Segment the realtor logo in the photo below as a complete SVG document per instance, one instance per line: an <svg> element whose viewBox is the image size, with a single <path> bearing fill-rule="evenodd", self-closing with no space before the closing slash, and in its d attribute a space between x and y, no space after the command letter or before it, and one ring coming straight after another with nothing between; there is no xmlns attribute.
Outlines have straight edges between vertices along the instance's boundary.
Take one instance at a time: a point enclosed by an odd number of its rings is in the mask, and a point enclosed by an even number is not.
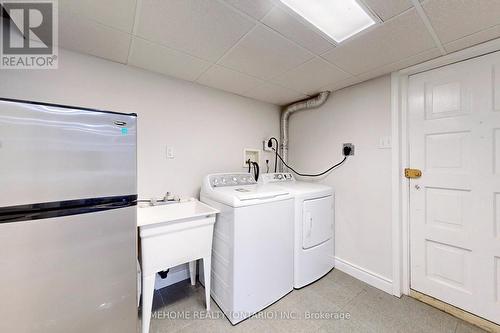
<svg viewBox="0 0 500 333"><path fill-rule="evenodd" d="M57 22L57 3L54 1L4 1L0 0L0 5L4 11L1 16L2 25L0 57L1 55L0 68L5 69L53 69L57 68L57 33L58 29Z"/></svg>

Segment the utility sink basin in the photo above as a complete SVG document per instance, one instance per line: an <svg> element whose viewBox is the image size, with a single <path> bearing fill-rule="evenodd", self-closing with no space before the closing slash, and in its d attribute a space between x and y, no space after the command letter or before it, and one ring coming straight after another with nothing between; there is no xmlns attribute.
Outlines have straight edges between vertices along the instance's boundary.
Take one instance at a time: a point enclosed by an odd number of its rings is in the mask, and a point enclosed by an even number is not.
<svg viewBox="0 0 500 333"><path fill-rule="evenodd" d="M170 223L179 222L185 220L191 220L194 218L205 217L217 214L219 211L197 200L193 200L190 201L163 205L151 206L148 204L138 206L137 215L137 223L138 227L145 227L160 223Z"/></svg>
<svg viewBox="0 0 500 333"><path fill-rule="evenodd" d="M155 276L159 272L184 263L189 263L191 283L195 285L196 269L196 261L202 258L205 277L205 294L207 311L210 311L210 281L212 244L213 232L216 216L219 211L193 198L191 201L152 206L140 206L137 210L137 222L140 239L140 247L143 315L142 328L142 333L148 333L150 324Z"/></svg>

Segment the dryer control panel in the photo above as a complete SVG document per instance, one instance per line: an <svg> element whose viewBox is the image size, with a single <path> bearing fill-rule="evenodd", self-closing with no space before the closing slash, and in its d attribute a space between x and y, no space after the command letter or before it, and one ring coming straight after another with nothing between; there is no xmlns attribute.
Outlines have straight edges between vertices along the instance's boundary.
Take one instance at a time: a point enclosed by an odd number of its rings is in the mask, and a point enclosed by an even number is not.
<svg viewBox="0 0 500 333"><path fill-rule="evenodd" d="M252 185L257 183L251 174L243 173L237 174L218 174L210 176L210 184L212 188L228 186Z"/></svg>
<svg viewBox="0 0 500 333"><path fill-rule="evenodd" d="M268 183L287 182L291 181L295 181L295 177L290 173L266 173L268 174L263 174L261 175L262 179L262 182L266 184Z"/></svg>

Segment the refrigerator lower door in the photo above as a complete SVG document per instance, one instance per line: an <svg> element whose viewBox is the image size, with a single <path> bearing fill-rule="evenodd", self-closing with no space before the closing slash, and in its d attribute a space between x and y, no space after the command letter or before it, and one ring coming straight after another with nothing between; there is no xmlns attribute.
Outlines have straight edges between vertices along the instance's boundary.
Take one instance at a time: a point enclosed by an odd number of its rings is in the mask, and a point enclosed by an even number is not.
<svg viewBox="0 0 500 333"><path fill-rule="evenodd" d="M85 214L0 224L0 332L33 333L132 333L137 331L136 275L136 206Z"/></svg>
<svg viewBox="0 0 500 333"><path fill-rule="evenodd" d="M88 198L107 197L137 193L136 174L136 117L132 115L91 111L82 109L44 105L25 102L16 102L0 99L0 206L12 206Z"/></svg>

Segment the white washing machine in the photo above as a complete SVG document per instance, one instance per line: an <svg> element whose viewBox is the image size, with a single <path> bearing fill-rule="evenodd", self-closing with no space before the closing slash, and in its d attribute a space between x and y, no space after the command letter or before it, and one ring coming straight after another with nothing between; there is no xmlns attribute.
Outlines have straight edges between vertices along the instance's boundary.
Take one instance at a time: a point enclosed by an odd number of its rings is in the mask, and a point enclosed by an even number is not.
<svg viewBox="0 0 500 333"><path fill-rule="evenodd" d="M261 175L261 184L277 185L290 192L294 197L294 288L301 288L317 280L334 268L334 192L332 188L324 185L301 181L297 181L291 173L269 173Z"/></svg>
<svg viewBox="0 0 500 333"><path fill-rule="evenodd" d="M293 199L289 192L281 186L257 184L250 173L232 173L230 174L213 174L205 177L200 194L200 200L219 210L214 229L212 258L211 295L233 325L270 305L293 290Z"/></svg>

